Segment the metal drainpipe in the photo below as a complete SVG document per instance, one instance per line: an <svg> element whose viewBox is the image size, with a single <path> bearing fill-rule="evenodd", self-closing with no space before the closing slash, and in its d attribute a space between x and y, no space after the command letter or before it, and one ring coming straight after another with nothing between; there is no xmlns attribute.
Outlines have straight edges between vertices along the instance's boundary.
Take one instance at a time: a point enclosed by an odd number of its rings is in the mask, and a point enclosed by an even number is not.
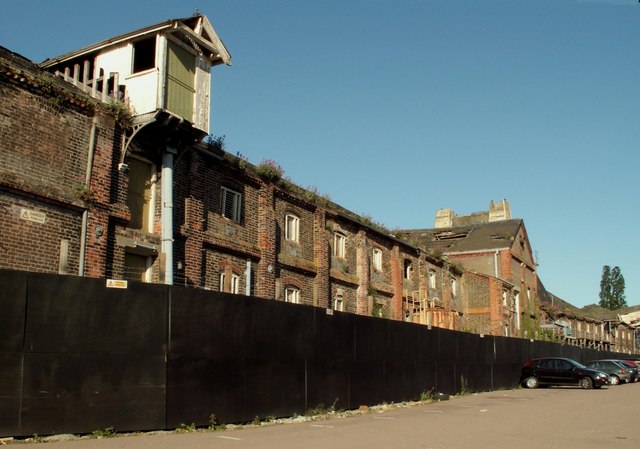
<svg viewBox="0 0 640 449"><path fill-rule="evenodd" d="M245 272L246 278L246 295L249 296L251 295L251 272L252 264L250 259L247 259L246 266L246 274Z"/></svg>
<svg viewBox="0 0 640 449"><path fill-rule="evenodd" d="M495 277L498 278L499 278L498 269L498 259L499 251L496 250L494 254L494 265Z"/></svg>
<svg viewBox="0 0 640 449"><path fill-rule="evenodd" d="M92 122L90 133L89 142L88 157L85 176L85 183L89 186L91 181L93 161L94 159L97 122L97 117L94 115ZM82 216L79 262L78 273L79 276L84 276L85 264L86 241L87 237L88 217L88 209L84 209Z"/></svg>
<svg viewBox="0 0 640 449"><path fill-rule="evenodd" d="M177 149L168 145L163 155L162 177L161 182L162 197L161 220L162 227L161 234L161 249L165 256L165 284L169 285L173 285L173 179L174 157L177 153Z"/></svg>

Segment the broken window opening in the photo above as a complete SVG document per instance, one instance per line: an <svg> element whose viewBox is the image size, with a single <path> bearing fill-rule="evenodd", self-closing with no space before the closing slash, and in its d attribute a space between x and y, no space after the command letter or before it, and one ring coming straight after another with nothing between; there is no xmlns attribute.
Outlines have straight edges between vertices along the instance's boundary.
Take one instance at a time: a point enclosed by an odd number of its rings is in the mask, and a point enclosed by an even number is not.
<svg viewBox="0 0 640 449"><path fill-rule="evenodd" d="M156 52L155 48L156 44L156 38L155 36L133 43L133 66L132 73L137 73L154 68L156 65Z"/></svg>

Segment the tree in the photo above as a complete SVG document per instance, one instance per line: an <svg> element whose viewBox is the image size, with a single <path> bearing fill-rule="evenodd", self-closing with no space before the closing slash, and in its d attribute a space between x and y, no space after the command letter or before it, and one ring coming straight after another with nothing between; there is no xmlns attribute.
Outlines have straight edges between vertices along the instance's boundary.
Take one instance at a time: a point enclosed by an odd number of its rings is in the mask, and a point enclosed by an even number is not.
<svg viewBox="0 0 640 449"><path fill-rule="evenodd" d="M613 310L619 309L627 306L624 292L625 288L625 283L624 278L619 267L615 266L612 270L608 265L604 265L602 272L602 275L600 283L600 292L599 296L600 300L599 305L601 307Z"/></svg>

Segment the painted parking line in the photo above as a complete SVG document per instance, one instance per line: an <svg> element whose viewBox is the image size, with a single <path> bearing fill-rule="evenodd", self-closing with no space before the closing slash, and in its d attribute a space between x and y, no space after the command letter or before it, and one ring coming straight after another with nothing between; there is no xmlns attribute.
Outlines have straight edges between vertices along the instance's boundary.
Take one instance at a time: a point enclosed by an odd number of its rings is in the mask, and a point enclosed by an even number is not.
<svg viewBox="0 0 640 449"><path fill-rule="evenodd" d="M311 427L320 428L334 428L334 426L327 425L323 425L313 424L309 426Z"/></svg>
<svg viewBox="0 0 640 449"><path fill-rule="evenodd" d="M237 441L242 441L242 439L240 438L225 436L217 436L218 438Z"/></svg>
<svg viewBox="0 0 640 449"><path fill-rule="evenodd" d="M390 417L373 417L374 419L387 420L393 420L396 418Z"/></svg>
<svg viewBox="0 0 640 449"><path fill-rule="evenodd" d="M433 413L440 414L445 412L441 410L440 410L426 410L425 413Z"/></svg>

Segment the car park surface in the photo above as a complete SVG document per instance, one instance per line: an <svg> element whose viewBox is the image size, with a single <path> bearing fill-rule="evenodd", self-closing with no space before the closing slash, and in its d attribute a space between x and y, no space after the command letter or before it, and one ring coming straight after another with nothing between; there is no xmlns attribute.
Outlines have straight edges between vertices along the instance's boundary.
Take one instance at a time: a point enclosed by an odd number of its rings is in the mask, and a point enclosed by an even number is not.
<svg viewBox="0 0 640 449"><path fill-rule="evenodd" d="M445 401L414 406L370 408L359 414L343 418L325 419L299 423L262 426L215 432L162 433L125 436L111 438L14 445L16 449L202 449L322 449L331 448L372 449L395 447L406 449L503 449L526 448L563 449L571 448L590 449L614 448L619 449L637 449L640 445L640 427L637 423L637 405L640 401L640 383L618 387L605 386L601 389L585 391L576 386L533 390L522 388L465 395Z"/></svg>

